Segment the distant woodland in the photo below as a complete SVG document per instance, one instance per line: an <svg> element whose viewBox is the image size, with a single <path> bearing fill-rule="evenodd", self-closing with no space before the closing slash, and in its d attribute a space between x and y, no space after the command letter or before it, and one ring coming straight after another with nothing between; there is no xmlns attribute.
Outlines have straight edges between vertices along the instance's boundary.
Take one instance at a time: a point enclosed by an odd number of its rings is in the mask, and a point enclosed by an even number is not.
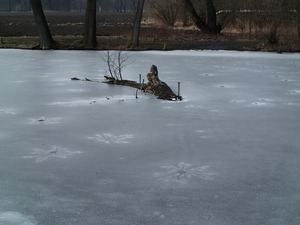
<svg viewBox="0 0 300 225"><path fill-rule="evenodd" d="M146 23L156 26L168 28L178 28L193 27L206 34L212 35L226 33L237 33L243 35L255 36L260 36L264 35L266 39L270 44L277 43L281 40L288 42L300 42L300 0L201 0L143 0L144 7L143 10L143 18L142 23ZM135 14L138 8L138 4L142 0L95 0L96 14L115 13L130 13ZM41 0L42 5L45 13L50 12L86 12L89 0ZM0 0L0 12L31 12L32 8L29 0Z"/></svg>

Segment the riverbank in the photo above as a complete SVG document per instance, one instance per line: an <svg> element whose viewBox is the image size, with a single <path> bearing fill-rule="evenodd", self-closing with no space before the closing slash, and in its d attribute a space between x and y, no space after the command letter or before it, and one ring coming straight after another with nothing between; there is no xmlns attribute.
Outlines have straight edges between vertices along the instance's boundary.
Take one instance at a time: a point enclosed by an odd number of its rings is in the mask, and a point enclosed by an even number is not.
<svg viewBox="0 0 300 225"><path fill-rule="evenodd" d="M249 51L284 52L300 52L300 43L293 39L287 40L282 40L277 44L271 45L267 43L265 35L261 33L243 34L231 32L224 32L220 35L206 35L197 29L190 27L176 27L172 28L159 26L144 22L141 29L140 40L140 48L135 50L226 50ZM39 41L37 30L31 13L0 13L0 48L29 49L37 49ZM126 50L130 50L129 46L132 27L133 14L101 14L97 16L97 35L98 45L95 50L119 49ZM50 29L54 39L57 43L57 49L64 50L80 50L84 49L82 42L83 38L84 22L84 14L76 13L56 13L52 12L46 14Z"/></svg>

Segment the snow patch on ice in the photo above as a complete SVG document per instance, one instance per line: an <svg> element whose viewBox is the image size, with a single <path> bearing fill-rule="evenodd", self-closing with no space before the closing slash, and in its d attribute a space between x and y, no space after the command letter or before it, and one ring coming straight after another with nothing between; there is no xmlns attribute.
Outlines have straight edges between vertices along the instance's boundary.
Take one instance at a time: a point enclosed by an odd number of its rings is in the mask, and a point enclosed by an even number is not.
<svg viewBox="0 0 300 225"><path fill-rule="evenodd" d="M204 107L200 105L188 104L190 105L186 105L185 108L190 109L194 108L195 109L203 108Z"/></svg>
<svg viewBox="0 0 300 225"><path fill-rule="evenodd" d="M280 81L287 82L293 82L295 80L287 79L283 79Z"/></svg>
<svg viewBox="0 0 300 225"><path fill-rule="evenodd" d="M165 171L154 173L154 177L156 177L161 180L168 183L178 182L179 183L187 183L189 179L194 178L199 178L205 180L213 180L216 173L210 170L210 166L204 166L196 167L192 166L192 164L184 162L181 162L177 165L173 165L161 166L161 168Z"/></svg>
<svg viewBox="0 0 300 225"><path fill-rule="evenodd" d="M67 91L71 92L80 93L85 92L88 90L84 89L70 89Z"/></svg>
<svg viewBox="0 0 300 225"><path fill-rule="evenodd" d="M207 131L201 130L196 130L195 132L200 134L202 135L198 138L205 139L209 138L208 137L208 136L204 134L207 134Z"/></svg>
<svg viewBox="0 0 300 225"><path fill-rule="evenodd" d="M60 117L53 117L51 118L42 117L38 118L29 118L28 124L44 124L48 125L61 123L62 118Z"/></svg>
<svg viewBox="0 0 300 225"><path fill-rule="evenodd" d="M94 140L108 144L112 143L121 144L125 144L130 143L129 140L130 138L131 140L134 136L130 134L118 135L114 135L110 133L104 133L102 134L96 134L92 137L87 137L87 139Z"/></svg>
<svg viewBox="0 0 300 225"><path fill-rule="evenodd" d="M274 104L275 100L267 98L258 98L258 101L253 102L249 105L254 106L268 106L272 105L273 102Z"/></svg>
<svg viewBox="0 0 300 225"><path fill-rule="evenodd" d="M300 106L300 103L290 102L286 103L284 103L285 105L292 106Z"/></svg>
<svg viewBox="0 0 300 225"><path fill-rule="evenodd" d="M153 214L154 216L159 218L162 219L163 219L167 216L163 215L160 211L155 211Z"/></svg>
<svg viewBox="0 0 300 225"><path fill-rule="evenodd" d="M53 85L58 86L65 86L67 84L63 83L59 82L61 83L56 83Z"/></svg>
<svg viewBox="0 0 300 225"><path fill-rule="evenodd" d="M235 88L235 86L233 85L221 84L216 86L219 88Z"/></svg>
<svg viewBox="0 0 300 225"><path fill-rule="evenodd" d="M238 99L234 99L230 100L230 103L234 103L238 104L247 103L249 107L250 106L263 106L270 105L275 102L275 100L267 98L258 98L257 101L253 101L253 102L250 100Z"/></svg>
<svg viewBox="0 0 300 225"><path fill-rule="evenodd" d="M241 103L245 103L247 101L245 100L240 100L232 99L234 100L230 100L230 103L239 103L237 104Z"/></svg>
<svg viewBox="0 0 300 225"><path fill-rule="evenodd" d="M144 98L142 96L138 96L138 99L136 99L134 95L120 95L118 96L106 96L102 98L86 99L77 99L69 101L61 101L49 103L47 105L53 106L54 105L69 107L85 106L95 104L109 104L125 102L135 100L133 101L139 100Z"/></svg>
<svg viewBox="0 0 300 225"><path fill-rule="evenodd" d="M84 106L94 104L98 102L99 102L99 101L92 99L79 99L77 100L61 102L55 102L47 104L48 105L52 106L55 105L69 107Z"/></svg>
<svg viewBox="0 0 300 225"><path fill-rule="evenodd" d="M17 110L12 108L2 108L4 109L0 109L0 115L3 114L16 115L17 114Z"/></svg>
<svg viewBox="0 0 300 225"><path fill-rule="evenodd" d="M0 224L3 225L35 225L36 223L31 216L26 216L18 212L12 211L8 211L6 212L0 212Z"/></svg>
<svg viewBox="0 0 300 225"><path fill-rule="evenodd" d="M289 94L294 95L299 95L300 94L300 90L291 90L290 89Z"/></svg>
<svg viewBox="0 0 300 225"><path fill-rule="evenodd" d="M206 77L211 77L216 76L216 74L208 73L203 73L205 74L201 74L201 76Z"/></svg>
<svg viewBox="0 0 300 225"><path fill-rule="evenodd" d="M46 160L51 157L55 158L54 157L63 159L74 154L78 154L83 152L79 151L73 151L63 147L57 146L53 146L49 149L33 148L31 153L27 156L23 156L22 158L29 159L35 159L36 162L42 162Z"/></svg>
<svg viewBox="0 0 300 225"><path fill-rule="evenodd" d="M251 105L258 106L264 106L268 104L265 102L252 102Z"/></svg>
<svg viewBox="0 0 300 225"><path fill-rule="evenodd" d="M259 101L266 102L274 102L275 100L267 98L259 98Z"/></svg>
<svg viewBox="0 0 300 225"><path fill-rule="evenodd" d="M19 80L15 81L15 83L24 83L26 82L22 80Z"/></svg>

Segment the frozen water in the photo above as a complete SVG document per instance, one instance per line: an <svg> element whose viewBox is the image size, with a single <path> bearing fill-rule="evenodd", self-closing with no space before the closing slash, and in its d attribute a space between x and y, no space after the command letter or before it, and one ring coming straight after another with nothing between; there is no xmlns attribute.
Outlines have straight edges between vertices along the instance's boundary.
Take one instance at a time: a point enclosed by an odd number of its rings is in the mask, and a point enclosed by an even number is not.
<svg viewBox="0 0 300 225"><path fill-rule="evenodd" d="M175 182L186 183L188 179L193 177L194 176L198 177L205 180L212 180L215 173L209 170L209 166L194 167L193 168L191 164L182 162L177 165L160 166L167 171L162 172L158 172L153 175L163 180L164 182L171 183Z"/></svg>
<svg viewBox="0 0 300 225"><path fill-rule="evenodd" d="M36 162L41 162L48 159L50 157L55 157L63 159L69 156L77 153L81 153L81 151L72 151L66 148L65 148L58 146L53 146L49 149L44 149L34 148L30 154L30 155L22 157L24 158L35 159Z"/></svg>
<svg viewBox="0 0 300 225"><path fill-rule="evenodd" d="M5 212L1 212L0 210L0 224L7 225L33 225L36 223L32 221L30 217L27 217L23 215L18 212L9 212L11 211Z"/></svg>
<svg viewBox="0 0 300 225"><path fill-rule="evenodd" d="M96 134L96 135L92 137L88 137L88 139L95 140L100 141L98 142L103 142L107 144L112 143L125 144L130 142L127 140L133 138L133 135L128 134L122 135L116 135L118 136L109 133L105 133L103 134Z"/></svg>
<svg viewBox="0 0 300 225"><path fill-rule="evenodd" d="M300 54L285 54L219 51L133 52L132 56L135 62L126 67L123 74L124 78L138 81L140 73L144 79L152 63L158 66L160 78L171 86L175 93L180 80L183 102L162 101L140 91L136 100L134 89L94 82L70 81L71 77L86 77L102 81L106 66L101 60L101 52L91 51L38 51L0 50L0 64L1 71L0 96L0 225L100 224L105 225L160 225L293 225L300 224L299 208L300 194Z"/></svg>

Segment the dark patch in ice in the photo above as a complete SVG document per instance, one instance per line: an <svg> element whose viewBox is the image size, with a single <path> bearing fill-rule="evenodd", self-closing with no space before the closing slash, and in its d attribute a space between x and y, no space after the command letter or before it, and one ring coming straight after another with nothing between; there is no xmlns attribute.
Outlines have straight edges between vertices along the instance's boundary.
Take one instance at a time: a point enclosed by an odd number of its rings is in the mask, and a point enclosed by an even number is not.
<svg viewBox="0 0 300 225"><path fill-rule="evenodd" d="M45 118L47 117L41 117L39 118L31 118L27 119L29 120L28 124L44 124L48 125L55 124L61 123L59 122L63 119L59 117Z"/></svg>
<svg viewBox="0 0 300 225"><path fill-rule="evenodd" d="M222 84L224 85L219 85L216 87L223 88L234 88L236 86L230 85L226 85Z"/></svg>
<svg viewBox="0 0 300 225"><path fill-rule="evenodd" d="M263 106L268 104L265 102L253 102L250 104L257 106Z"/></svg>
<svg viewBox="0 0 300 225"><path fill-rule="evenodd" d="M266 102L274 102L275 100L267 98L259 98L259 101Z"/></svg>
<svg viewBox="0 0 300 225"><path fill-rule="evenodd" d="M245 103L247 101L245 100L238 100L234 99L229 102L234 103Z"/></svg>
<svg viewBox="0 0 300 225"><path fill-rule="evenodd" d="M113 143L121 144L125 144L130 143L128 140L133 138L134 136L130 134L118 135L114 135L110 133L105 133L101 134L96 134L92 137L86 137L89 139L94 140L108 144Z"/></svg>
<svg viewBox="0 0 300 225"><path fill-rule="evenodd" d="M83 153L80 151L74 151L58 146L53 146L49 149L47 149L33 148L31 153L27 156L23 156L22 158L35 159L36 162L41 162L46 160L51 157L62 158L60 159L66 158L74 154Z"/></svg>
<svg viewBox="0 0 300 225"><path fill-rule="evenodd" d="M193 178L199 178L205 180L213 180L215 175L215 173L210 170L210 166L193 167L190 163L189 163L182 162L177 165L160 166L162 167L160 168L164 169L164 171L155 173L154 176L165 182L170 183L171 182L187 183L188 179Z"/></svg>

